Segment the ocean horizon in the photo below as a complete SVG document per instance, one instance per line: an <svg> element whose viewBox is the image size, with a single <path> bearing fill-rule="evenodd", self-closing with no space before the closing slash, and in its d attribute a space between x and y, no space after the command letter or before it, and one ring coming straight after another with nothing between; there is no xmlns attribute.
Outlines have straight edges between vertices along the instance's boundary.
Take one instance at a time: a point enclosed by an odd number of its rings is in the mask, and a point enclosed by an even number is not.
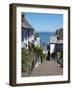
<svg viewBox="0 0 72 90"><path fill-rule="evenodd" d="M38 32L38 34L40 38L40 43L43 44L48 45L50 40L50 37L55 35L55 32Z"/></svg>

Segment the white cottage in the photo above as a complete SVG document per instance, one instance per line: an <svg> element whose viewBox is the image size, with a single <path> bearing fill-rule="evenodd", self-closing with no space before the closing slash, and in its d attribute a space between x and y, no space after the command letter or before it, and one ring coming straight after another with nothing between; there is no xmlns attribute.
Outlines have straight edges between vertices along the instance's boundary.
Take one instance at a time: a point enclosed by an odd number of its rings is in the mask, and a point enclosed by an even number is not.
<svg viewBox="0 0 72 90"><path fill-rule="evenodd" d="M51 36L50 39L50 54L57 53L58 52L62 53L63 51L63 29L62 28L58 30L57 30L55 34L57 34L55 36Z"/></svg>
<svg viewBox="0 0 72 90"><path fill-rule="evenodd" d="M36 41L35 38L35 30L34 29L28 22L25 18L25 14L22 14L21 28L22 32L21 30L22 41L21 46L23 48L27 48L28 50L28 42L32 43L36 46L39 45L40 47L40 37L36 37Z"/></svg>
<svg viewBox="0 0 72 90"><path fill-rule="evenodd" d="M25 14L22 14L21 28L21 48L29 49L28 48L28 44L31 43L32 43L36 46L40 46L40 37L36 35L37 33L34 29L28 22L25 18ZM37 59L36 65L33 67L37 67L40 63Z"/></svg>

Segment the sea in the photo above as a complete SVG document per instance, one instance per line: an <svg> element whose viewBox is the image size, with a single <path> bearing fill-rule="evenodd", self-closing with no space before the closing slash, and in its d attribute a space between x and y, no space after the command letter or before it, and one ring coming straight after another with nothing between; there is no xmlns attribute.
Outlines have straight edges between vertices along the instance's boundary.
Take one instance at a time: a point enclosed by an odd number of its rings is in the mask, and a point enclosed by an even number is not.
<svg viewBox="0 0 72 90"><path fill-rule="evenodd" d="M40 32L38 33L40 38L40 43L43 44L48 45L50 40L50 37L55 35L55 32Z"/></svg>

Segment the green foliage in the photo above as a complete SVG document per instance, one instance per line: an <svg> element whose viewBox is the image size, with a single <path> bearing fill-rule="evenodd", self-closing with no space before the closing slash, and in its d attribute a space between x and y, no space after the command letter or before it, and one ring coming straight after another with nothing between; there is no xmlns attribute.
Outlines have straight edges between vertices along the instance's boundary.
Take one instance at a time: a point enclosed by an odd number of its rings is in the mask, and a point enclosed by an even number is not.
<svg viewBox="0 0 72 90"><path fill-rule="evenodd" d="M60 59L61 57L61 53L59 52L57 52L57 58Z"/></svg>
<svg viewBox="0 0 72 90"><path fill-rule="evenodd" d="M21 51L22 55L21 53L22 63L22 72L30 71L28 72L30 72L32 68L33 68L37 61L37 59L39 59L40 57L41 63L42 63L44 59L45 55L43 53L43 48L41 47L36 46L31 43L29 43L29 48L27 49L22 48L22 53Z"/></svg>
<svg viewBox="0 0 72 90"><path fill-rule="evenodd" d="M63 58L63 51L56 51L58 52L53 52L51 55L51 57L62 58Z"/></svg>
<svg viewBox="0 0 72 90"><path fill-rule="evenodd" d="M34 48L35 53L36 53L39 59L39 56L42 63L45 57L44 53L43 52L43 48L42 47L38 47L38 46Z"/></svg>
<svg viewBox="0 0 72 90"><path fill-rule="evenodd" d="M61 51L61 58L63 58L63 51Z"/></svg>
<svg viewBox="0 0 72 90"><path fill-rule="evenodd" d="M28 53L30 52L26 49L22 48L22 55L21 53L22 57L22 70L23 72L27 70L28 70L28 69L30 66L33 60L33 56L32 53Z"/></svg>

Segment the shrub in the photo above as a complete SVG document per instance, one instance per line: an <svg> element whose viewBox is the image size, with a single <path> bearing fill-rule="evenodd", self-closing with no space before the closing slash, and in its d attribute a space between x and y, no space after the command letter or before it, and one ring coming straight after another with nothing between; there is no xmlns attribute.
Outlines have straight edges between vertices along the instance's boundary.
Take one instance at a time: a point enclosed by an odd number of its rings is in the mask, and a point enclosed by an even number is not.
<svg viewBox="0 0 72 90"><path fill-rule="evenodd" d="M57 52L57 59L60 59L61 57L61 52Z"/></svg>
<svg viewBox="0 0 72 90"><path fill-rule="evenodd" d="M22 55L21 53L22 57L21 55L22 61L22 72L28 72L26 71L30 69L27 69L30 67L33 60L33 56L32 53L28 53L30 52L26 49L22 48Z"/></svg>
<svg viewBox="0 0 72 90"><path fill-rule="evenodd" d="M43 48L41 47L36 46L32 44L29 44L29 48L28 49L22 48L22 53L21 51L22 55L21 53L22 62L21 60L22 66L22 72L26 72L29 71L29 74L34 67L37 61L37 59L38 61L40 57L41 63L42 63L45 57L45 55L43 53Z"/></svg>

